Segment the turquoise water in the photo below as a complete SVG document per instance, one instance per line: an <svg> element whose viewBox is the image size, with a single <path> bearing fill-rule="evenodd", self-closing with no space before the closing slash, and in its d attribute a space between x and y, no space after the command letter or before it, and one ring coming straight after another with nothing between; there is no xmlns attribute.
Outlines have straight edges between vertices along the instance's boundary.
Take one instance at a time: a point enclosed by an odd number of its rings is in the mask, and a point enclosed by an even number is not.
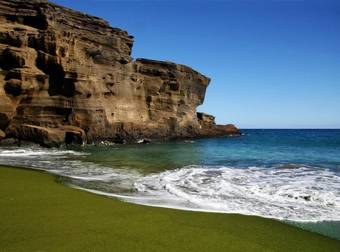
<svg viewBox="0 0 340 252"><path fill-rule="evenodd" d="M282 220L307 229L340 239L340 130L243 130L243 135L239 137L206 139L137 145L114 145L108 144L88 145L71 149L43 149L36 146L12 147L0 147L0 163L44 169L63 176L65 181L71 185L97 193L119 198L133 203L190 210L247 214Z"/></svg>
<svg viewBox="0 0 340 252"><path fill-rule="evenodd" d="M103 147L93 146L88 146L84 149L92 154L86 160L98 162L111 166L129 166L147 171L156 171L167 169L178 168L189 164L204 165L217 165L243 167L258 166L269 167L288 164L302 164L312 166L319 166L324 168L328 168L340 171L340 130L243 130L244 135L240 137L228 138L224 138L204 139L192 141L184 141L156 144L144 145Z"/></svg>

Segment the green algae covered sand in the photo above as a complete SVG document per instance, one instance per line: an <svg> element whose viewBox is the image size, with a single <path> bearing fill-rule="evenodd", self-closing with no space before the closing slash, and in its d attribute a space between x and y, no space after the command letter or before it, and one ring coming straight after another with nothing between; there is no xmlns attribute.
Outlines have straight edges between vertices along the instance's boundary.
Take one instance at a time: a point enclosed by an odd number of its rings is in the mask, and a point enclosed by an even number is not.
<svg viewBox="0 0 340 252"><path fill-rule="evenodd" d="M170 251L340 251L340 242L320 235L301 230L277 221L256 217L238 215L194 212L148 207L131 204L70 188L59 183L55 176L45 173L22 169L0 167L0 251Z"/></svg>

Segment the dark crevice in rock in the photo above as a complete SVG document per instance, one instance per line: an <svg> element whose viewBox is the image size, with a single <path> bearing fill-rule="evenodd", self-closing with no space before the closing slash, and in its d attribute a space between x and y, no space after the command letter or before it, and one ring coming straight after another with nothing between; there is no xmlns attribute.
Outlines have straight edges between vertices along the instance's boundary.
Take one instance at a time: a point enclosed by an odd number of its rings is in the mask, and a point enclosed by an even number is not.
<svg viewBox="0 0 340 252"><path fill-rule="evenodd" d="M147 96L146 98L146 102L149 109L150 108L152 100L152 96Z"/></svg>
<svg viewBox="0 0 340 252"><path fill-rule="evenodd" d="M75 144L83 144L84 141L83 140L82 136L80 134L76 134L73 132L66 132L65 135L65 143L66 145Z"/></svg>
<svg viewBox="0 0 340 252"><path fill-rule="evenodd" d="M64 122L68 122L69 120L69 118L72 113L72 108L71 108L57 107L59 108L54 108L55 113L58 115L60 115L64 117L63 123Z"/></svg>
<svg viewBox="0 0 340 252"><path fill-rule="evenodd" d="M19 80L14 79L7 81L4 87L5 92L10 95L14 96L18 96L22 93L21 82L20 80Z"/></svg>
<svg viewBox="0 0 340 252"><path fill-rule="evenodd" d="M65 72L62 66L57 63L57 59L55 57L47 55L43 53L38 53L36 64L38 68L42 70L43 72L49 76L49 85L48 92L50 96L61 95L67 97L73 97L75 94L75 84L76 76L75 72L71 78L65 78Z"/></svg>
<svg viewBox="0 0 340 252"><path fill-rule="evenodd" d="M22 42L20 38L17 36L11 36L11 34L3 32L0 32L0 43L16 47L20 47L22 46Z"/></svg>
<svg viewBox="0 0 340 252"><path fill-rule="evenodd" d="M75 91L75 81L74 79L64 78L63 82L62 83L62 87L55 86L53 87L57 94L63 95L67 97L72 97L74 96L76 92ZM50 91L50 96L52 92L53 91ZM58 83L53 83L56 84Z"/></svg>
<svg viewBox="0 0 340 252"><path fill-rule="evenodd" d="M42 13L40 9L38 9L37 14L36 16L25 16L23 19L23 24L26 25L36 28L40 30L45 30L48 28L48 24L46 16Z"/></svg>
<svg viewBox="0 0 340 252"><path fill-rule="evenodd" d="M0 68L2 68L4 70L10 70L14 68L20 68L24 66L25 64L25 60L21 57L17 55L12 51L8 48L6 48L2 53L0 57Z"/></svg>
<svg viewBox="0 0 340 252"><path fill-rule="evenodd" d="M4 113L0 113L0 128L1 130L5 130L7 127L10 121L10 119L8 115Z"/></svg>
<svg viewBox="0 0 340 252"><path fill-rule="evenodd" d="M42 51L51 55L56 56L57 48L55 40L56 39L55 36L54 32L48 32L44 31L39 33L39 36L28 36L27 43L28 47L32 48L38 51Z"/></svg>
<svg viewBox="0 0 340 252"><path fill-rule="evenodd" d="M46 30L48 27L48 23L47 18L39 7L38 7L34 10L36 11L36 15L32 15L22 16L21 17L20 12L15 15L7 15L5 16L7 20L12 22L16 22L35 28L41 30Z"/></svg>
<svg viewBox="0 0 340 252"><path fill-rule="evenodd" d="M115 92L111 89L114 85L114 83L106 83L106 87L108 91L109 92L105 92L104 95L108 96L112 95L113 97L115 94Z"/></svg>
<svg viewBox="0 0 340 252"><path fill-rule="evenodd" d="M169 83L169 89L172 91L179 91L179 83L175 82L176 83Z"/></svg>
<svg viewBox="0 0 340 252"><path fill-rule="evenodd" d="M22 80L22 74L20 72L13 70L15 71L11 70L13 71L9 71L7 74L6 73L5 80L15 79Z"/></svg>

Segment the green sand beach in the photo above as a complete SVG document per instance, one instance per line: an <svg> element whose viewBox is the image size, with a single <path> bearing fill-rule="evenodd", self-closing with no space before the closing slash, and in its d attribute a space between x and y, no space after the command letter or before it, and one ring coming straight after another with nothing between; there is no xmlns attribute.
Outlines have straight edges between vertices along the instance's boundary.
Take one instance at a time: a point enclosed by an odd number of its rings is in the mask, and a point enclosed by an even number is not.
<svg viewBox="0 0 340 252"><path fill-rule="evenodd" d="M0 251L170 251L340 251L340 241L335 240L290 226L277 221L257 217L227 214L205 213L174 210L141 206L122 202L71 188L59 183L57 178L47 173L23 169L0 167Z"/></svg>

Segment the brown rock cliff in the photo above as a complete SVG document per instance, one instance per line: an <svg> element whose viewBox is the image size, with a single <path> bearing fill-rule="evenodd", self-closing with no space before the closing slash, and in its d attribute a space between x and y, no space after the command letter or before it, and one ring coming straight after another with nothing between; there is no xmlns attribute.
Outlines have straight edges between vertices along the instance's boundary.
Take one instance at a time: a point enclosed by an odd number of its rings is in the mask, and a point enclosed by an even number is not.
<svg viewBox="0 0 340 252"><path fill-rule="evenodd" d="M240 134L237 128L230 126L218 126L205 115L196 113L196 107L203 103L205 92L210 79L186 66L168 62L143 59L134 60L130 57L134 39L126 32L119 29L110 27L106 21L40 0L27 1L19 0L0 0L0 126L1 138L9 137L36 142L46 146L58 146L64 142L69 143L95 142L102 140L110 140L116 142L133 142L143 138L156 139L186 138L221 135Z"/></svg>

